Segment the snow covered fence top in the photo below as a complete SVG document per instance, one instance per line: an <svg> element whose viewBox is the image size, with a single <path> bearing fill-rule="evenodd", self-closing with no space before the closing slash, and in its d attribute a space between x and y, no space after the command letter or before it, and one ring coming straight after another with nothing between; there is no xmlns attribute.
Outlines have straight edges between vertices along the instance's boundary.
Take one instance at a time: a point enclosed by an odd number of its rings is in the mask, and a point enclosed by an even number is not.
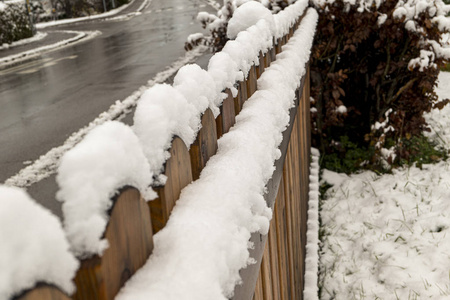
<svg viewBox="0 0 450 300"><path fill-rule="evenodd" d="M152 174L137 137L130 127L120 122L110 121L99 126L93 130L76 146L62 157L56 180L60 188L57 194L57 199L63 202L63 208L65 230L71 245L71 249L78 257L86 257L96 254L101 255L108 245L107 240L102 237L109 219L108 212L112 205L112 198L119 188L129 185L138 188L146 199L153 199L155 195L150 186L152 182Z"/></svg>
<svg viewBox="0 0 450 300"><path fill-rule="evenodd" d="M59 219L32 199L22 190L18 188L2 186L0 185L0 291L0 299L8 299L27 289L34 287L37 283L42 282L55 285L70 295L74 289L72 280L78 267L78 262L69 251L69 245L66 239Z"/></svg>
<svg viewBox="0 0 450 300"><path fill-rule="evenodd" d="M200 117L209 107L217 118L219 108L226 95L223 91L228 88L236 95L236 82L244 78L252 65L259 63L258 55L273 46L273 41L289 33L289 29L303 14L308 4L308 0L299 0L280 13L269 17L262 5L253 1L246 3L236 10L236 23L244 24L238 19L245 18L239 11L241 9L247 12L255 10L264 17L261 21L256 19L242 27L235 40L228 42L223 51L215 54L210 60L207 72L196 65L188 65L181 68L175 78L173 86L162 84L153 86L144 93L138 103L134 117L133 134L127 126L109 123L95 129L77 146L65 154L61 161L57 178L60 189L56 198L64 202L63 209L66 231L73 250L80 257L88 257L94 254L101 254L107 246L107 241L102 239L108 220L108 210L112 204L110 197L126 184L132 184L145 194L153 174L157 183L164 183L163 169L174 136L180 136L188 147L193 143L201 126ZM153 196L144 197L150 201Z"/></svg>
<svg viewBox="0 0 450 300"><path fill-rule="evenodd" d="M142 299L227 299L232 296L236 284L240 282L239 270L254 262L248 252L250 235L254 232L267 233L272 213L264 199L265 187L274 170L274 162L281 154L278 147L282 140L282 133L289 124L289 110L294 105L295 93L305 73L305 66L308 61L318 16L314 9L309 9L300 26L283 50L261 76L258 82L258 90L246 102L243 109L237 117L235 126L219 140L218 153L212 157L202 172L200 179L185 188L178 201L166 226L154 238L155 248L148 262L135 276L131 278L116 299L122 300L129 299L137 300Z"/></svg>

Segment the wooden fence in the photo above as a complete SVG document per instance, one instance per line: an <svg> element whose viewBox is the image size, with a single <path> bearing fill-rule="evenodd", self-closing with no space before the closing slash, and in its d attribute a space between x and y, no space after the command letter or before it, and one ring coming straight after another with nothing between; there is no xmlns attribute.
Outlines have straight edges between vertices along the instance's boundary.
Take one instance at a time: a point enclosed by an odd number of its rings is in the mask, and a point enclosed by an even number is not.
<svg viewBox="0 0 450 300"><path fill-rule="evenodd" d="M207 110L202 117L202 127L189 151L182 140L175 136L170 151L171 158L165 164L166 185L154 187L158 195L157 199L148 203L144 201L137 190L126 186L114 200L105 234L110 246L101 257L97 256L83 261L75 279L77 291L71 298L57 291L55 287L42 285L17 297L19 299L113 299L125 282L146 262L153 248L152 236L165 226L182 189L197 178L210 157L217 152L217 139L227 132L234 123L245 101L256 91L258 78L282 50L282 46L288 41L301 22L301 17L287 36L275 42L273 48L264 55L260 54L260 65L251 68L246 80L238 83L238 95L234 98L229 90L225 91L228 95L220 109L220 114L215 120L211 111ZM241 271L244 285L236 286L234 300L259 299L302 299L305 252L310 148L309 75L308 71L297 93L296 106L291 109L290 125L283 134L283 141L281 147L282 156L276 163L276 170L268 185L268 192L264 197L274 212L269 234L265 236L255 233L251 239L255 246L250 255L258 262Z"/></svg>

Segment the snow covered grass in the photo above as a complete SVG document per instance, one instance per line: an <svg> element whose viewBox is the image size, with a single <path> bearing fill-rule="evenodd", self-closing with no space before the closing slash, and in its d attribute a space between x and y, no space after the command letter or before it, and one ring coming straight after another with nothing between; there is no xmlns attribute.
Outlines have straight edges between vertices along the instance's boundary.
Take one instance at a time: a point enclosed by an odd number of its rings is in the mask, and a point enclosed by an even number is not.
<svg viewBox="0 0 450 300"><path fill-rule="evenodd" d="M450 241L447 235L450 231L450 163L446 160L433 165L423 165L421 169L414 166L395 170L392 174L378 175L369 171L349 176L324 170L322 176L322 180L332 185L322 203L321 215L323 236L320 263L320 275L321 299L450 299ZM446 149L450 149L450 106L440 111L436 110L426 115L432 131L428 136ZM441 73L437 91L441 99L450 96L447 84L449 77L449 73Z"/></svg>

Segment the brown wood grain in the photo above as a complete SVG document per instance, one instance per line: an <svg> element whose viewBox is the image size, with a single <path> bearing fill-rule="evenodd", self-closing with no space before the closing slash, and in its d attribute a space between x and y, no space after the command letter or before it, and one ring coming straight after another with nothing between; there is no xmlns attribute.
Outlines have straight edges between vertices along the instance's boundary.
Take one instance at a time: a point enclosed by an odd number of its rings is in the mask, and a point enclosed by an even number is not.
<svg viewBox="0 0 450 300"><path fill-rule="evenodd" d="M279 266L278 262L279 260L279 256L277 242L277 227L275 221L276 221L274 216L270 226L269 237L268 242L270 250L270 263L272 275L272 282L273 300L281 300L281 289L279 275L280 275L279 270Z"/></svg>
<svg viewBox="0 0 450 300"><path fill-rule="evenodd" d="M258 79L262 74L264 71L265 67L264 60L264 56L262 52L260 52L258 57L259 63L258 67L257 65L256 68L256 73ZM256 88L255 89L256 91Z"/></svg>
<svg viewBox="0 0 450 300"><path fill-rule="evenodd" d="M273 279L272 277L272 273L270 261L271 257L270 253L270 249L269 240L267 240L266 245L264 251L261 267L260 275L262 279L262 285L264 297L265 300L273 300L273 293L274 295L272 284Z"/></svg>
<svg viewBox="0 0 450 300"><path fill-rule="evenodd" d="M27 291L21 295L17 297L14 298L14 300L70 300L71 298L59 289L56 287L50 285L44 284L39 284L34 288Z"/></svg>
<svg viewBox="0 0 450 300"><path fill-rule="evenodd" d="M231 127L235 124L235 103L231 92L228 88L224 91L227 95L227 98L223 102L220 108L220 115L216 118L217 140L224 134L228 132Z"/></svg>
<svg viewBox="0 0 450 300"><path fill-rule="evenodd" d="M294 234L293 205L293 201L295 201L295 198L293 194L294 179L291 173L291 163L292 163L290 155L289 147L285 162L285 166L283 172L285 195L285 204L286 210L285 219L287 230L287 249L288 253L289 277L290 280L289 283L290 292L293 298L294 299L298 299L295 291L295 264L296 262L294 250L294 240L297 238ZM291 135L292 136L295 132L295 125ZM292 145L292 141L291 139L290 145Z"/></svg>
<svg viewBox="0 0 450 300"><path fill-rule="evenodd" d="M249 99L253 94L256 90L257 86L257 81L256 66L253 65L250 69L248 75L246 82L247 88L247 99Z"/></svg>
<svg viewBox="0 0 450 300"><path fill-rule="evenodd" d="M198 133L197 137L195 141L191 146L190 150L190 154L192 170L192 174L193 180L197 180L200 176L200 174L203 169L211 156L215 154L217 150L217 134L216 125L215 121L214 116L210 109L207 109L202 117L202 127Z"/></svg>
<svg viewBox="0 0 450 300"><path fill-rule="evenodd" d="M171 148L169 149L170 157L165 163L164 174L167 178L165 185L153 188L159 194L157 199L148 202L150 209L153 231L155 233L162 229L166 224L169 218L171 212L176 202L179 198L183 188L193 181L191 163L190 158L190 154L183 140L178 137L174 137Z"/></svg>
<svg viewBox="0 0 450 300"><path fill-rule="evenodd" d="M136 189L129 187L123 190L114 202L111 212L110 218L105 233L105 237L108 241L109 245L101 257L97 256L82 261L81 266L76 276L75 281L77 287L77 291L73 297L73 299L87 300L92 299L100 299L105 300L113 299L124 284L147 260L153 248L153 238L149 208Z"/></svg>
<svg viewBox="0 0 450 300"><path fill-rule="evenodd" d="M238 93L237 97L234 98L235 108L235 115L237 116L242 109L243 105L248 98L247 97L247 88L246 81L240 81L238 85Z"/></svg>
<svg viewBox="0 0 450 300"><path fill-rule="evenodd" d="M275 212L275 216L277 231L278 264L279 270L278 268L279 275L281 295L281 299L285 300L292 299L290 290L289 286L290 282L289 265L288 258L289 260L289 255L287 247L287 233L286 218L285 195L284 188L282 188L284 185L284 181L282 178L282 183L280 187L278 196L276 200Z"/></svg>

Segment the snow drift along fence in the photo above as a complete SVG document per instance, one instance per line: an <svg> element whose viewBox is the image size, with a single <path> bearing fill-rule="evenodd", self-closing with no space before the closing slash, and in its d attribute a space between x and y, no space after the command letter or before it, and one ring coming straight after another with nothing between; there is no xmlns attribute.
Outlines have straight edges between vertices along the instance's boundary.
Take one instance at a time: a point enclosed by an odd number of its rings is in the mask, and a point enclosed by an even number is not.
<svg viewBox="0 0 450 300"><path fill-rule="evenodd" d="M245 80L235 83L239 91L234 98L230 89L224 90L228 96L223 102L217 119L208 108L201 118L202 126L189 150L182 139L174 137L170 151L170 158L165 162L164 175L168 178L163 185L153 187L158 196L154 201L146 202L135 187L124 187L114 199L104 237L110 246L101 255L82 260L75 279L77 289L72 299L114 299L126 282L145 264L153 249L153 235L163 229L169 220L172 211L183 189L198 178L209 159L215 155L218 148L217 140L229 131L235 123L236 117L241 111L245 102L257 91L257 80L276 58L302 22L302 18L298 18L288 34L274 42L274 46L267 52L259 55L259 66L252 66ZM276 169L267 185L267 191L264 198L268 206L273 209L273 215L268 235L253 233L250 240L254 246L249 252L255 263L240 271L243 284L235 287L233 299L302 299L305 251L310 151L309 88L309 72L307 71L296 94L295 106L290 109L290 120L288 128L283 132L283 140L280 148L281 156L275 163ZM22 295L19 299L71 299L54 287L45 284ZM193 274L199 270L192 270Z"/></svg>

